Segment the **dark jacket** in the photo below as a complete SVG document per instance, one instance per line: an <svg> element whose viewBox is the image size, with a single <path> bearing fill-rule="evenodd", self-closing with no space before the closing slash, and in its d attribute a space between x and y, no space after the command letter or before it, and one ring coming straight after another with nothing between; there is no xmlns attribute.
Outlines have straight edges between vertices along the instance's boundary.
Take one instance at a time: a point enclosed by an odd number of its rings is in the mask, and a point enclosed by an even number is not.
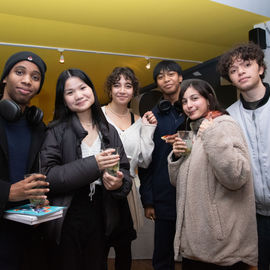
<svg viewBox="0 0 270 270"><path fill-rule="evenodd" d="M140 188L141 199L144 207L153 206L155 210L156 217L160 219L167 219L171 220L176 219L176 189L171 185L168 172L168 165L167 158L172 149L171 145L164 142L161 138L163 135L175 134L181 123L184 127L184 116L179 116L179 114L173 106L168 113L162 112L155 106L152 111L156 117L158 124L154 134L154 139L155 147L152 156L152 161L148 168L146 169L139 168L139 176L141 185Z"/></svg>
<svg viewBox="0 0 270 270"><path fill-rule="evenodd" d="M4 210L9 207L8 200L10 189L11 184L9 178L9 166L8 147L3 118L0 115L0 216L2 216ZM45 124L42 122L37 125L33 125L29 128L31 128L31 134L32 138L30 147L28 165L26 173L31 173L39 171L39 151L45 136L45 132L46 128ZM18 202L19 205L24 202ZM17 135L20 136L20 134Z"/></svg>
<svg viewBox="0 0 270 270"><path fill-rule="evenodd" d="M46 137L40 153L42 170L47 176L50 186L49 198L52 205L65 206L67 207L64 212L64 217L48 223L49 234L59 242L63 223L67 210L70 205L75 191L80 188L102 177L103 172L99 170L98 165L94 156L90 156L86 158L82 158L80 143L87 134L81 125L75 113L69 120L60 123L53 127L48 129ZM110 124L107 137L110 140L103 140L104 147L120 147L120 170L124 173L123 184L118 190L108 191L103 187L104 212L106 223L106 233L109 234L113 231L119 220L120 216L118 204L124 203L128 207L126 197L131 188L132 181L129 174L129 163L125 154L123 146L116 130Z"/></svg>

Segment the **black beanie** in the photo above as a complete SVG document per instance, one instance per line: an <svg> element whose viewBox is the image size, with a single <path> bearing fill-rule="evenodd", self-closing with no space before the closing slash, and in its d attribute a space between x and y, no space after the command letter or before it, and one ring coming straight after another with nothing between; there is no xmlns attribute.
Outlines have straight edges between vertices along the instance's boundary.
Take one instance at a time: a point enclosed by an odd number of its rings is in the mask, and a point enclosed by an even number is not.
<svg viewBox="0 0 270 270"><path fill-rule="evenodd" d="M4 78L8 75L13 66L19 62L23 61L27 61L32 62L37 65L40 71L41 75L40 87L38 91L38 93L39 93L42 87L44 81L45 73L47 68L45 63L39 56L32 52L27 51L24 51L13 54L12 56L10 56L5 65L4 68L1 78L1 83L3 83Z"/></svg>

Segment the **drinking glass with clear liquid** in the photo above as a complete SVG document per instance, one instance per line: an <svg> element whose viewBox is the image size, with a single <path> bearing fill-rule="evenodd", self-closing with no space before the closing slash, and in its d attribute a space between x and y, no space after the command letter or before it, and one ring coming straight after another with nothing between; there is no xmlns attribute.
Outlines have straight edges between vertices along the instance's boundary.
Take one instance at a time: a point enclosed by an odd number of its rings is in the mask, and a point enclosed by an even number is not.
<svg viewBox="0 0 270 270"><path fill-rule="evenodd" d="M35 208L40 205L44 204L45 203L45 199L29 199L31 206ZM36 173L31 173L29 174L24 175L24 178L30 177L32 175L38 174ZM35 181L41 180L44 181L44 179L36 178ZM37 186L39 187L35 187L35 189L41 188L45 188L47 187L43 187ZM40 195L42 195L41 193Z"/></svg>
<svg viewBox="0 0 270 270"><path fill-rule="evenodd" d="M185 143L187 148L186 149L185 153L182 154L185 155L191 154L190 153L192 149L193 139L193 132L191 131L186 131L180 130L182 131L178 131L178 137L180 137Z"/></svg>
<svg viewBox="0 0 270 270"><path fill-rule="evenodd" d="M120 167L120 159L115 165L106 169L107 172L112 175L116 177L117 175L117 171L119 171ZM115 151L111 154L114 155L118 155L119 153L119 147L114 147Z"/></svg>

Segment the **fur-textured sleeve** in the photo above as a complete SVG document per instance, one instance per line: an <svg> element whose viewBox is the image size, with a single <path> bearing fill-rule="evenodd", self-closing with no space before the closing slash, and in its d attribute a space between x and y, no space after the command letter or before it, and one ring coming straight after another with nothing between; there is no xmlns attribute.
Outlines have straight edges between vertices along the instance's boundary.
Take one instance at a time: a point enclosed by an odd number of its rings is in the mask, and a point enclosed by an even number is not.
<svg viewBox="0 0 270 270"><path fill-rule="evenodd" d="M178 159L179 160L173 161L172 155L173 157L173 152L172 150L168 157L168 170L171 184L176 187L177 185L177 180L179 172L180 167L185 157L183 156Z"/></svg>
<svg viewBox="0 0 270 270"><path fill-rule="evenodd" d="M218 181L224 186L229 189L234 190L240 189L250 178L251 172L251 168L249 156L248 147L245 141L243 133L237 123L229 116L223 116L215 119L213 125L209 127L202 133L201 137L204 149L208 157L211 166Z"/></svg>

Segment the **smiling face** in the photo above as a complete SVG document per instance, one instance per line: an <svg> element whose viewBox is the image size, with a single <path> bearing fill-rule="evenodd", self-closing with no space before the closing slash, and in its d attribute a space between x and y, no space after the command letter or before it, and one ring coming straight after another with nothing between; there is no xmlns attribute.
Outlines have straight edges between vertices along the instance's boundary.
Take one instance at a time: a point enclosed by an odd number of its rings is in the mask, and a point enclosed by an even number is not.
<svg viewBox="0 0 270 270"><path fill-rule="evenodd" d="M256 88L261 82L260 74L261 75L262 75L264 71L264 69L261 65L261 67L257 64L256 60L244 60L240 58L236 58L233 62L229 69L229 77L234 85L241 91L245 92Z"/></svg>
<svg viewBox="0 0 270 270"><path fill-rule="evenodd" d="M80 113L84 112L92 110L91 109L91 107L94 103L95 99L93 93L92 88L79 78L77 77L70 77L70 78L66 80L64 91L64 99L65 103L69 109L73 112Z"/></svg>
<svg viewBox="0 0 270 270"><path fill-rule="evenodd" d="M133 86L131 80L127 79L122 75L120 75L120 79L112 85L111 92L112 101L117 104L122 105L128 105L133 96L134 91Z"/></svg>
<svg viewBox="0 0 270 270"><path fill-rule="evenodd" d="M41 74L37 65L31 62L27 61L21 61L14 65L7 76L4 78L3 83L5 83L3 99L13 100L24 109L25 107L36 94L38 93L40 85L41 79Z"/></svg>
<svg viewBox="0 0 270 270"><path fill-rule="evenodd" d="M209 101L199 93L196 89L191 86L189 87L188 87L183 96L182 101L182 105L184 113L192 120L195 120L200 118L205 115L206 115L209 110Z"/></svg>

